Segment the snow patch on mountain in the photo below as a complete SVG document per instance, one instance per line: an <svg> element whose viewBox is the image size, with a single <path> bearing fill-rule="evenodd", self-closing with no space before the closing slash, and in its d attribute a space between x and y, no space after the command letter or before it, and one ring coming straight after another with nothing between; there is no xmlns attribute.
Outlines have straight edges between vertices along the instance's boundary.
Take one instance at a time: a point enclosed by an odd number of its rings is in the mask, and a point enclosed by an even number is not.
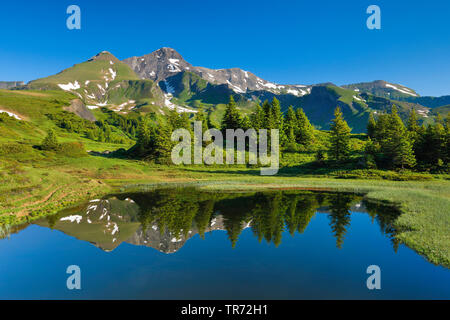
<svg viewBox="0 0 450 320"><path fill-rule="evenodd" d="M78 81L73 82L75 83L62 84L58 84L58 85L61 89L65 91L69 91L76 90L81 88L80 83L79 85Z"/></svg>
<svg viewBox="0 0 450 320"><path fill-rule="evenodd" d="M399 88L391 84L387 83L384 85L389 88L391 88L402 93L417 97L419 95L412 93L409 89L402 87L403 88Z"/></svg>

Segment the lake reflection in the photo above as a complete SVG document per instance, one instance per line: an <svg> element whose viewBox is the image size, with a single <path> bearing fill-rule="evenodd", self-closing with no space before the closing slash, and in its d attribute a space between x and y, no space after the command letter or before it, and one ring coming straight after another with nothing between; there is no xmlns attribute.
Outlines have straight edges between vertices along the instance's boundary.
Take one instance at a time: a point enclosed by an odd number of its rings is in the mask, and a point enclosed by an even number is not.
<svg viewBox="0 0 450 320"><path fill-rule="evenodd" d="M360 196L351 194L289 190L265 192L209 192L189 189L160 189L149 192L111 195L59 213L28 225L1 231L10 235L0 241L0 299L288 299L450 299L450 270L430 263L415 252L397 241L393 222L399 214L394 208L367 202ZM72 265L78 265L82 271L82 291L69 291L66 286L67 277L66 268ZM381 268L382 290L368 290L366 284L368 276L366 270L369 265L377 265Z"/></svg>
<svg viewBox="0 0 450 320"><path fill-rule="evenodd" d="M240 234L249 227L259 242L265 241L278 247L282 242L283 232L288 231L291 236L304 233L310 222L316 214L328 215L330 231L336 239L336 248L342 248L345 243L345 236L351 225L351 212L367 212L379 225L382 232L391 239L394 250L398 247L392 222L398 215L395 209L371 204L362 201L362 197L353 194L282 191L247 193L223 193L203 192L196 189L161 189L151 192L112 195L103 199L96 199L78 208L67 210L37 222L38 225L61 231L78 239L90 242L105 251L112 251L124 242L136 245L150 247L167 254L176 252L181 249L188 240L197 234L204 239L206 233L220 230L225 231L233 248L238 245Z"/></svg>

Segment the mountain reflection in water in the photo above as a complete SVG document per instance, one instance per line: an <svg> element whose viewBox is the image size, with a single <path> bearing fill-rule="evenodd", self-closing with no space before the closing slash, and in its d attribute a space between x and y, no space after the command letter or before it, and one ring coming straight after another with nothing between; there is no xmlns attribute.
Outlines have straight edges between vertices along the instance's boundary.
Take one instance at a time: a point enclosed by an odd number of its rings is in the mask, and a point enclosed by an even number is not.
<svg viewBox="0 0 450 320"><path fill-rule="evenodd" d="M365 202L362 197L354 194L316 192L280 191L241 193L229 193L207 192L192 188L182 189L160 189L149 192L111 195L103 199L93 200L86 204L37 221L38 225L61 231L66 234L91 243L105 251L112 251L124 242L135 245L151 247L164 253L174 253L181 249L188 240L197 234L204 239L205 233L221 230L226 231L232 247L238 245L239 236L244 229L250 228L260 242L264 240L277 246L281 245L283 232L288 231L292 237L297 233L302 234L316 214L328 214L330 231L335 236L337 248L342 248L345 243L345 235L351 224L351 212L365 212L380 226L381 232L391 239L395 251L399 246L392 223L398 215L397 211L391 207Z"/></svg>

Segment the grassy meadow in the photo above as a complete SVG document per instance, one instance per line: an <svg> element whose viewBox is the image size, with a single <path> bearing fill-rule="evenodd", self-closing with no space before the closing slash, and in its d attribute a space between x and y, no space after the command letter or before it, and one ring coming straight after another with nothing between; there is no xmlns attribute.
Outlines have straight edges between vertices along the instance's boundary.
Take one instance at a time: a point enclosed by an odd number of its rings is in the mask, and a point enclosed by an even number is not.
<svg viewBox="0 0 450 320"><path fill-rule="evenodd" d="M130 138L119 144L94 141L76 133L59 128L48 118L48 114L59 114L62 110L62 105L69 105L74 96L65 92L15 91L0 90L0 109L16 113L22 117L23 122L0 114L0 227L0 235L7 226L22 224L73 206L83 201L115 192L169 184L174 186L188 184L211 190L227 190L231 191L285 188L328 190L364 194L369 200L385 202L396 206L403 212L394 224L400 232L397 238L433 263L450 267L450 176L440 175L335 167L318 167L314 165L314 153L302 152L286 153L281 160L282 168L277 176L262 177L258 168L220 165L208 166L171 166L157 165L142 161L116 158L101 153L122 148L127 149L134 144ZM48 129L55 129L60 142L82 142L86 150L98 152L75 154L69 150L55 151L46 151L36 148L45 136ZM364 138L354 134L352 141L356 150L363 148Z"/></svg>

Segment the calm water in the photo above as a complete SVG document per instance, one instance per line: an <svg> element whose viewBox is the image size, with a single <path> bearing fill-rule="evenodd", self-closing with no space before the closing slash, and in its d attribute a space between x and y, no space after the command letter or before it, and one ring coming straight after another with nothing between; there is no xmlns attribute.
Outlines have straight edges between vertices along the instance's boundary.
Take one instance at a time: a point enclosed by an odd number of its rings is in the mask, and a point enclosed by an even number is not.
<svg viewBox="0 0 450 320"><path fill-rule="evenodd" d="M450 298L450 270L431 264L410 249L395 240L395 230L391 224L398 214L394 209L364 202L360 196L343 194L298 192L293 190L258 193L209 193L191 189L164 189L145 193L111 195L11 231L10 237L0 240L0 299L308 299L312 298L363 299ZM66 286L66 268L71 265L81 266L82 291L69 291ZM366 286L367 275L366 270L369 265L378 265L381 269L381 290L369 291Z"/></svg>

